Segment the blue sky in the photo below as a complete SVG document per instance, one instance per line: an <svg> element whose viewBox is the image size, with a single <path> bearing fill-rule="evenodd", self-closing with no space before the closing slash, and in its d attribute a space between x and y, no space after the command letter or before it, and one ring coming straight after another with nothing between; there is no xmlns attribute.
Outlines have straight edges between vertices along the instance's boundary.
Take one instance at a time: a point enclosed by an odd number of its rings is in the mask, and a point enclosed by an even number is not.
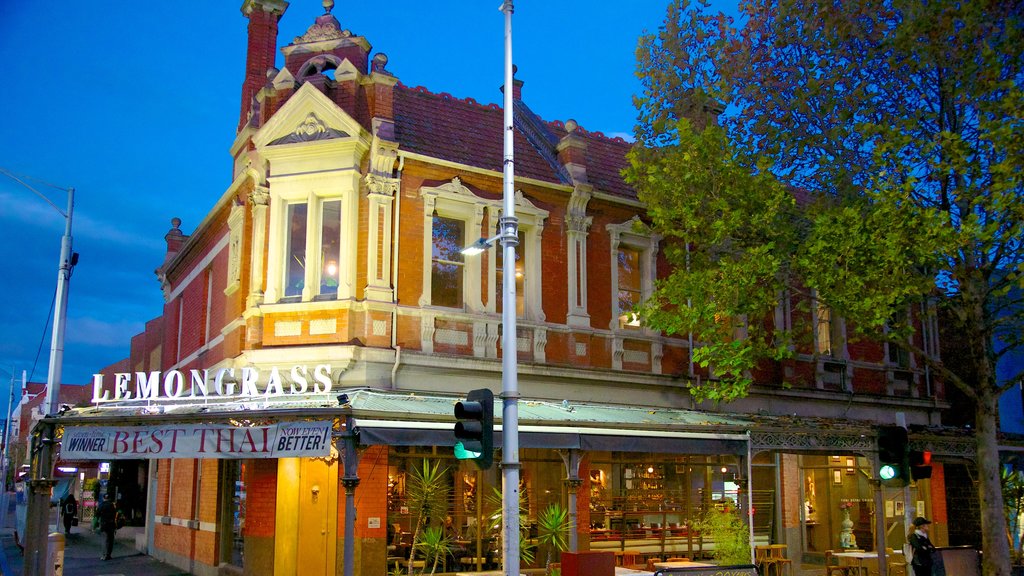
<svg viewBox="0 0 1024 576"><path fill-rule="evenodd" d="M0 24L0 59L5 65L6 88L0 92L0 167L77 189L73 248L82 255L70 288L64 378L65 383L87 383L95 370L127 356L129 338L162 312L162 297L153 271L162 261L170 218L180 217L188 234L230 183L231 165L228 149L235 134L245 59L247 22L239 12L240 0L195 3L123 2L6 2ZM584 128L612 134L630 134L636 114L631 96L640 90L634 75L634 49L640 32L658 28L667 0L532 0L516 2L514 51L526 103L546 120L575 118ZM498 0L427 2L401 0L387 4L339 2L333 12L343 25L389 55L388 69L406 84L487 102L499 102L502 77L502 21ZM6 406L8 370L31 370L53 292L63 219L41 200L14 182L0 176L0 303L0 406ZM319 0L293 0L280 25L279 46L302 34L322 10ZM33 380L45 381L50 344L47 334ZM60 206L66 202L63 191L38 187Z"/></svg>

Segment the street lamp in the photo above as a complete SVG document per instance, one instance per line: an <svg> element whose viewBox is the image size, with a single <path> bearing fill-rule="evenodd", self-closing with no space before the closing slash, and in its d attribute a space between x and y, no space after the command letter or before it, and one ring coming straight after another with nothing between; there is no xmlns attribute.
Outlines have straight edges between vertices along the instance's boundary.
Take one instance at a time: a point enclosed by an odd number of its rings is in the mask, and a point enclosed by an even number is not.
<svg viewBox="0 0 1024 576"><path fill-rule="evenodd" d="M44 195L15 175L0 167L0 172L30 190L46 202L65 219L65 232L62 238L56 292L56 311L54 316L51 343L51 350L47 380L47 392L44 410L45 415L57 414L59 406L59 390L61 385L68 290L69 281L72 269L77 262L78 255L72 252L72 222L74 203L74 188L64 188L50 184L46 185L67 192L67 211L62 210Z"/></svg>
<svg viewBox="0 0 1024 576"><path fill-rule="evenodd" d="M519 484L520 471L518 425L517 341L516 274L503 274L503 302L514 304L503 306L502 315L502 445L503 547L502 554L504 576L518 576L520 551ZM513 107L512 26L513 0L506 0L499 6L504 15L504 89L503 108L504 116L503 213L498 222L498 234L491 238L481 238L461 251L464 256L477 256L496 242L501 244L504 262L516 262L515 252L518 241L518 222L515 213L513 135L514 137Z"/></svg>
<svg viewBox="0 0 1024 576"><path fill-rule="evenodd" d="M47 569L47 537L50 496L55 483L52 479L56 439L53 426L49 425L41 433L39 445L31 442L32 479L29 483L28 512L25 531L25 576L42 576L49 573ZM45 201L65 218L65 232L62 238L55 300L56 310L53 321L50 361L47 380L47 392L44 415L49 416L58 413L59 393L62 374L64 339L67 305L67 292L71 273L78 256L72 252L72 221L74 202L74 189L46 184L51 187L67 192L68 198L66 213L44 195L15 175L0 167L0 172L30 190Z"/></svg>

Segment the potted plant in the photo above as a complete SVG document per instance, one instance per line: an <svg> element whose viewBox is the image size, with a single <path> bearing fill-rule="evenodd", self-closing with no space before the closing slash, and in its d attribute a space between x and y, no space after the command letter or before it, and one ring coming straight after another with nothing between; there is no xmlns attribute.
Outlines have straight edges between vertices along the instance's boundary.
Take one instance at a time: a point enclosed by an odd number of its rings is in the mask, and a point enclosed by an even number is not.
<svg viewBox="0 0 1024 576"><path fill-rule="evenodd" d="M527 508L524 501L524 491L520 488L519 493L520 563L531 564L534 560L534 546L529 540L529 521ZM496 487L492 487L492 493L487 496L488 505L494 509L489 518L489 529L495 536L499 551L502 549L501 541L503 513L503 498L501 490Z"/></svg>
<svg viewBox="0 0 1024 576"><path fill-rule="evenodd" d="M568 550L568 540L567 535L569 528L568 511L558 503L552 503L542 511L538 518L538 544L548 547L545 566L546 573L552 573L551 565L555 554Z"/></svg>
<svg viewBox="0 0 1024 576"><path fill-rule="evenodd" d="M728 565L749 564L751 558L750 554L749 529L740 516L737 509L733 503L725 501L707 511L702 519L698 524L698 529L702 535L716 543L712 556L716 563L720 565Z"/></svg>
<svg viewBox="0 0 1024 576"><path fill-rule="evenodd" d="M443 527L438 526L436 527L428 527L423 531L417 546L422 551L426 563L430 563L431 567L430 575L435 574L438 565L441 559L451 553L453 546L452 539L446 535Z"/></svg>
<svg viewBox="0 0 1024 576"><path fill-rule="evenodd" d="M414 562L417 550L422 549L422 534L425 524L430 518L442 518L447 510L447 502L449 490L445 477L448 468L441 469L440 462L432 463L424 458L421 467L415 467L411 470L407 487L407 504L411 513L416 519L413 525L412 545L410 551L408 566L408 575L412 575L414 567Z"/></svg>

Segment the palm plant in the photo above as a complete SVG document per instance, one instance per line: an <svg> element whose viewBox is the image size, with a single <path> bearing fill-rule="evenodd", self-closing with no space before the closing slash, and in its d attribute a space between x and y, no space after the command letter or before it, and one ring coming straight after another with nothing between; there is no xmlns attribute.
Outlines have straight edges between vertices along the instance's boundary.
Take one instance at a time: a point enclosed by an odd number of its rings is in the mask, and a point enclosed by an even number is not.
<svg viewBox="0 0 1024 576"><path fill-rule="evenodd" d="M528 512L523 494L523 490L519 490L519 503L520 561L528 564L534 561L534 547L529 541ZM492 492L487 497L488 506L494 510L489 517L489 529L498 535L499 549L502 549L501 540L503 520L503 497L500 488L491 486Z"/></svg>
<svg viewBox="0 0 1024 576"><path fill-rule="evenodd" d="M417 547L423 552L424 560L429 563L432 557L433 561L431 567L431 575L435 574L436 570L441 558L446 556L452 551L452 539L446 535L443 527L428 527L423 532Z"/></svg>
<svg viewBox="0 0 1024 576"><path fill-rule="evenodd" d="M1020 521L1021 515L1024 511L1024 473L1012 469L1005 466L1001 468L1001 483L1008 529L1008 537L1011 549L1011 556L1019 560L1022 552L1021 525Z"/></svg>
<svg viewBox="0 0 1024 576"><path fill-rule="evenodd" d="M538 543L547 547L547 556L545 566L546 571L550 573L553 556L556 551L560 553L568 549L568 541L567 534L570 527L569 524L568 511L558 503L552 503L542 511L538 518Z"/></svg>
<svg viewBox="0 0 1024 576"><path fill-rule="evenodd" d="M442 469L439 461L433 464L425 458L421 467L413 467L410 473L407 488L407 504L411 513L416 519L414 526L408 566L408 575L412 575L415 557L424 524L429 518L442 518L447 510L447 504L449 489L446 479L447 468Z"/></svg>

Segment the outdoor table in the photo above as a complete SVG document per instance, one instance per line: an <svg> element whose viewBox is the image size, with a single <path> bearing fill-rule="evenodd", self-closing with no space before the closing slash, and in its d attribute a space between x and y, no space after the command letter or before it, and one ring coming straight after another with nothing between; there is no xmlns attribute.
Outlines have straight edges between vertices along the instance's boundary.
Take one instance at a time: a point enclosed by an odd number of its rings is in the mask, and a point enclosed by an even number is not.
<svg viewBox="0 0 1024 576"><path fill-rule="evenodd" d="M696 562L683 562L677 561L675 562L655 562L653 565L655 569L684 568L711 567L715 565L711 564Z"/></svg>
<svg viewBox="0 0 1024 576"><path fill-rule="evenodd" d="M869 566L865 565L865 561L870 560L877 560L878 557L877 552L837 552L832 554L833 557L838 558L841 564L845 558L850 565L856 567L859 573L869 573ZM902 551L898 550L893 553L902 556Z"/></svg>
<svg viewBox="0 0 1024 576"><path fill-rule="evenodd" d="M617 566L615 570L615 576L651 576L654 574L651 571L635 570L619 566Z"/></svg>

